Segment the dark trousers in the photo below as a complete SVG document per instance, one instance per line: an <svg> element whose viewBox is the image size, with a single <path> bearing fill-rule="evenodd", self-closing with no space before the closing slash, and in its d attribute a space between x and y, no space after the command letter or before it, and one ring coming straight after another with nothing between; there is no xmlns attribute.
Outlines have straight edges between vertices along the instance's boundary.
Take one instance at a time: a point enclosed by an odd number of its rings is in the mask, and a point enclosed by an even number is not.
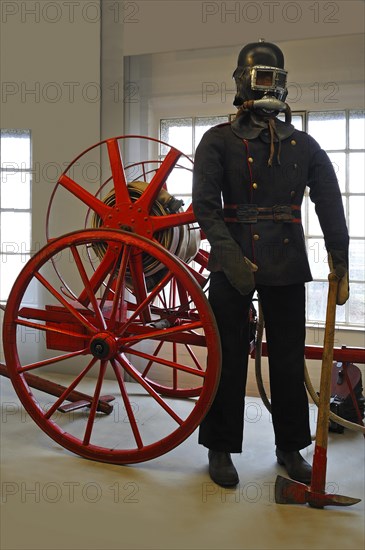
<svg viewBox="0 0 365 550"><path fill-rule="evenodd" d="M276 444L280 449L288 451L301 449L311 444L308 401L304 383L305 309L305 289L304 284L285 286L258 286L256 290L259 294L264 316L269 359L269 363L272 417ZM222 347L222 371L218 391L211 407L199 428L199 443L210 449L238 453L242 450L245 395L249 349L249 310L253 294L243 296L231 286L223 272L213 272L211 276L209 300L217 321Z"/></svg>

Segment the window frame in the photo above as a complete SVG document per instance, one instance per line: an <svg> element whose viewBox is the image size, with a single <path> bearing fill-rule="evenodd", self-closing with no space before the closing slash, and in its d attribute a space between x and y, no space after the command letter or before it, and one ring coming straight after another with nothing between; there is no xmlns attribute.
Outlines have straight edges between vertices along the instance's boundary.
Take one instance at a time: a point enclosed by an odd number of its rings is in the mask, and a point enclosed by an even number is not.
<svg viewBox="0 0 365 550"><path fill-rule="evenodd" d="M0 224L3 213L25 213L29 214L30 223L29 224L29 230L24 240L29 242L31 247L32 229L32 177L33 173L32 134L30 129L18 128L1 128L0 140L6 139L6 133L15 133L22 137L26 138L29 142L29 161L27 166L19 165L15 166L16 163L11 161L13 165L11 167L3 165L2 158L0 165L0 186L3 182L4 175L9 174L22 174L29 177L29 208L21 208L17 207L16 196L12 207L3 207L1 200L1 188L0 191ZM0 248L0 268L2 279L5 275L6 269L7 258L11 256L16 256L21 258L21 264L25 265L31 256L31 250L23 250L22 243L18 243L21 245L17 251L4 250L2 245ZM5 305L8 299L8 294L2 296L0 292L0 305ZM7 159L6 165L10 162Z"/></svg>
<svg viewBox="0 0 365 550"><path fill-rule="evenodd" d="M334 112L345 113L345 128L346 136L344 149L324 149L328 154L335 153L345 153L345 190L340 192L345 201L345 214L347 224L349 228L350 208L350 202L349 198L352 196L364 196L364 192L355 193L350 191L349 182L349 175L350 153L355 152L365 153L365 149L359 148L355 149L350 147L350 114L358 112L365 114L363 109L332 109L327 111L319 110L318 111L306 110L292 111L292 117L300 116L302 120L302 130L308 133L309 120L312 113L321 113ZM183 120L191 119L192 123L191 125L192 135L191 143L193 148L192 153L188 155L193 161L197 145L195 138L195 120L202 119L226 118L227 122L232 120L235 115L229 114L197 116L168 117L160 119L159 130L161 139L163 121ZM307 252L309 255L309 243L310 239L319 239L323 242L323 234L310 233L309 229L310 215L310 204L313 204L310 199L309 194L309 188L306 187L303 199L302 211L304 209L303 224ZM363 328L363 324L350 322L350 303L349 301L343 306L344 316L344 321L337 321L336 323L341 329L357 331ZM308 313L307 307L306 318L307 326L314 326L323 327L325 323L324 319L310 319ZM364 241L365 235L361 236L350 236L350 244L354 241ZM360 284L364 285L365 280L361 279L350 278L350 284ZM313 277L313 282L326 282L327 278ZM306 285L307 303L308 305L311 288L310 285ZM163 160L164 157L159 150L159 159ZM183 193L178 196L183 198ZM184 196L188 197L187 192Z"/></svg>

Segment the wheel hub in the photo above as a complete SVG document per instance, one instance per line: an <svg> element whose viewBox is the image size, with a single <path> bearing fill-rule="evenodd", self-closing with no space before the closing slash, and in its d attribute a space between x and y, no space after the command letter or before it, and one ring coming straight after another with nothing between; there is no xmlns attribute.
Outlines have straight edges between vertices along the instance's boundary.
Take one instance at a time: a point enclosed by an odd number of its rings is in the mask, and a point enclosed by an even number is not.
<svg viewBox="0 0 365 550"><path fill-rule="evenodd" d="M99 333L93 337L90 343L90 351L95 358L102 359L106 360L114 357L118 351L118 348L116 338L111 334L107 332Z"/></svg>
<svg viewBox="0 0 365 550"><path fill-rule="evenodd" d="M151 219L149 213L136 205L128 203L129 204L121 204L113 206L113 212L109 213L103 220L102 226L106 228L123 229L126 225L134 232L151 239L154 231Z"/></svg>

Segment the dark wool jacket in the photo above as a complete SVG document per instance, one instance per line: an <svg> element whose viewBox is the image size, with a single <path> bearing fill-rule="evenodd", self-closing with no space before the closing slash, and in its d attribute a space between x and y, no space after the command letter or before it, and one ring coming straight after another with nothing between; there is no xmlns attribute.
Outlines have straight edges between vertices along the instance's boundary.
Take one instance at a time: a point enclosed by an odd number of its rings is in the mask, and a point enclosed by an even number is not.
<svg viewBox="0 0 365 550"><path fill-rule="evenodd" d="M327 250L340 250L347 256L349 241L341 195L334 169L328 156L311 136L277 119L278 134L282 136L281 145L276 141L272 166L267 166L270 150L270 137L267 129L259 129L254 138L246 139L241 135L253 136L249 129L245 134L244 117L241 122L241 132L238 125L229 123L216 126L206 132L196 150L193 181L193 207L197 220L211 245L211 252L208 267L209 271L224 271L231 283L243 293L239 281L247 275L247 267L244 263L243 256L247 257L259 267L254 276L256 285L289 285L312 280L305 245L303 229L300 219L300 208L306 186L310 188L310 198L314 203L323 233Z"/></svg>

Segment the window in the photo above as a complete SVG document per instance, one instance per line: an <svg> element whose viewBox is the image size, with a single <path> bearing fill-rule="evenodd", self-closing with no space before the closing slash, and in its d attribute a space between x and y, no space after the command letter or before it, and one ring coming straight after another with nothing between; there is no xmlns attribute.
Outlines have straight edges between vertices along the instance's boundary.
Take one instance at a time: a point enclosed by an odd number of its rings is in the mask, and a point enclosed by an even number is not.
<svg viewBox="0 0 365 550"><path fill-rule="evenodd" d="M350 298L346 305L338 309L337 322L338 326L359 327L364 325L364 313L365 279L364 268L365 246L364 205L365 127L365 111L352 110L346 111L312 112L293 112L292 122L297 129L305 130L317 140L330 157L336 172L343 197L345 212L350 235L350 277L351 291ZM321 229L307 190L303 203L303 223L311 267L314 281L307 285L307 320L309 324L324 323L327 294L326 288L328 273L327 255ZM200 117L164 119L160 123L160 139L174 146L193 159L196 148L204 132L214 125L230 120L230 114L213 117ZM191 203L191 186L187 186L183 177L178 184L174 178L174 188L169 190L184 200L185 207ZM168 148L161 146L160 159L164 158Z"/></svg>
<svg viewBox="0 0 365 550"><path fill-rule="evenodd" d="M195 150L203 135L210 127L229 121L229 115L223 116L167 119L160 120L160 139L165 142L181 151L192 159L194 158ZM187 208L191 202L192 178L187 178L187 174L186 170L182 170L178 171L174 170L173 176L167 180L167 186L169 191L178 198L184 201L184 208ZM159 159L163 160L168 151L167 147L162 145L160 149ZM190 171L192 165L182 158L178 164Z"/></svg>
<svg viewBox="0 0 365 550"><path fill-rule="evenodd" d="M343 202L350 236L349 266L349 274L351 286L350 298L345 306L338 308L337 315L337 324L349 326L363 326L364 320L365 275L364 270L365 248L364 203L365 135L365 111L330 111L326 112L308 112L308 133L314 137L328 153L336 172L343 198ZM328 272L327 255L322 234L314 208L313 204L306 196L307 210L305 232L308 244L308 250L314 281L309 285L308 302L308 321L324 321L326 304L326 284Z"/></svg>
<svg viewBox="0 0 365 550"><path fill-rule="evenodd" d="M1 236L0 259L0 303L6 302L14 281L18 274L30 257L31 241L31 139L29 130L11 129L1 129L0 150L0 226Z"/></svg>

